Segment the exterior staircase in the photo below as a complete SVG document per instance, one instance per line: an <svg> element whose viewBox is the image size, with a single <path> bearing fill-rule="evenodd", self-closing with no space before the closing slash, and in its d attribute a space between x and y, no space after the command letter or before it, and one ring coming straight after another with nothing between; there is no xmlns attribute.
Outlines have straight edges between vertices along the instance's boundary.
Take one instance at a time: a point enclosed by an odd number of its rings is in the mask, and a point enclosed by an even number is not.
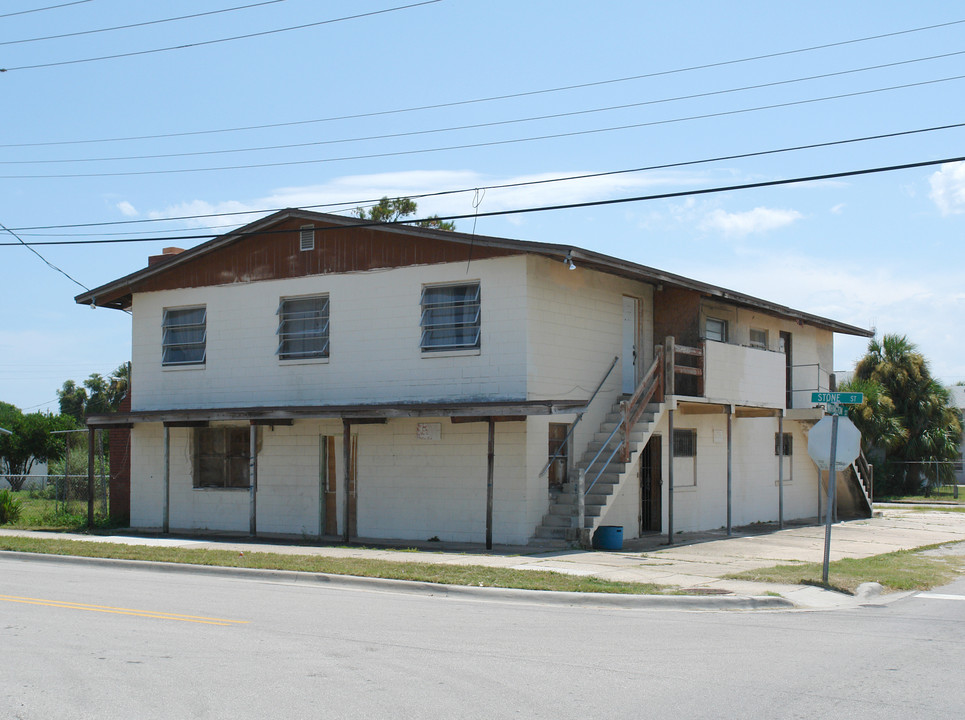
<svg viewBox="0 0 965 720"><path fill-rule="evenodd" d="M637 477L631 470L639 453L649 440L665 408L664 403L649 403L629 433L629 459L624 461L625 454L617 449L623 438L623 433L615 430L623 420L622 403L627 398L621 397L613 404L573 472L573 476L584 470L586 484L584 529L592 533L625 480ZM551 547L563 547L579 540L578 515L578 492L575 477L570 477L568 482L551 496L549 508L530 543L534 546Z"/></svg>

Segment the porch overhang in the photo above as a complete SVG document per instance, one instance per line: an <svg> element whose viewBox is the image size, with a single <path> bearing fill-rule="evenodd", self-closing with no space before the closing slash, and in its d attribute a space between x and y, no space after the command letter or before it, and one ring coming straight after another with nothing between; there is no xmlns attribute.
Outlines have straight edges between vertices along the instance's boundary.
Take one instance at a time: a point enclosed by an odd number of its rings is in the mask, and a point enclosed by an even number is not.
<svg viewBox="0 0 965 720"><path fill-rule="evenodd" d="M162 423L170 426L212 422L245 422L257 425L286 425L298 420L315 419L338 419L353 422L397 418L430 417L471 418L504 420L534 416L578 413L585 408L586 400L508 400L504 401L464 401L421 403L394 403L339 405L169 409L148 410L89 416L84 420L89 428L129 427L135 423Z"/></svg>
<svg viewBox="0 0 965 720"><path fill-rule="evenodd" d="M731 402L719 399L684 396L675 396L670 399L669 408L674 409L682 415L698 415L717 414L730 412L735 418L748 418L777 417L783 414L786 418L793 411L779 407L747 403Z"/></svg>

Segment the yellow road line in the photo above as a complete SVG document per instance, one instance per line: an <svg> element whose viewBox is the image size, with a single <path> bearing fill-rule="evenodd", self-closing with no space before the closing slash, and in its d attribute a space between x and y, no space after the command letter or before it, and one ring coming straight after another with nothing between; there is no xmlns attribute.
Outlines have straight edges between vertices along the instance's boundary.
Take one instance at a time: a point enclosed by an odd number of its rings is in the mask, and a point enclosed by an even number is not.
<svg viewBox="0 0 965 720"><path fill-rule="evenodd" d="M18 603L87 611L126 615L159 619L225 626L243 624L247 624L248 621L243 621L197 616L106 606L15 596L0 595L0 600Z"/></svg>

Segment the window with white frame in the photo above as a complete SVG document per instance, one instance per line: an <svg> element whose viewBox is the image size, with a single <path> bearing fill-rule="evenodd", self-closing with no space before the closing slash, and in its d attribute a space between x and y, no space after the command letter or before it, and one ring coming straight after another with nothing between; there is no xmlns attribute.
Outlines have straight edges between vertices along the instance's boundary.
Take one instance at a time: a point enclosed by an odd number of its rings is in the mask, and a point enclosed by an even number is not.
<svg viewBox="0 0 965 720"><path fill-rule="evenodd" d="M749 343L750 347L762 349L766 350L768 346L768 342L767 331L762 329L751 328L749 332Z"/></svg>
<svg viewBox="0 0 965 720"><path fill-rule="evenodd" d="M279 318L277 333L279 340L276 352L280 360L291 360L328 358L330 346L329 331L329 298L328 294L308 297L282 298L277 311Z"/></svg>
<svg viewBox="0 0 965 720"><path fill-rule="evenodd" d="M206 310L205 306L186 308L169 308L164 310L162 322L162 365L167 366L204 364L206 359Z"/></svg>
<svg viewBox="0 0 965 720"><path fill-rule="evenodd" d="M692 486L696 485L697 432L694 429L674 429L672 443L672 461L674 465L674 488Z"/></svg>
<svg viewBox="0 0 965 720"><path fill-rule="evenodd" d="M727 321L720 319L708 317L705 322L705 339L721 342L727 342Z"/></svg>
<svg viewBox="0 0 965 720"><path fill-rule="evenodd" d="M425 353L453 350L480 349L481 314L480 309L480 287L478 283L423 286L421 301L422 311L420 325L422 330L420 346Z"/></svg>
<svg viewBox="0 0 965 720"><path fill-rule="evenodd" d="M213 428L196 428L194 432L195 456L193 484L195 488L249 488L250 436L250 427L215 427Z"/></svg>

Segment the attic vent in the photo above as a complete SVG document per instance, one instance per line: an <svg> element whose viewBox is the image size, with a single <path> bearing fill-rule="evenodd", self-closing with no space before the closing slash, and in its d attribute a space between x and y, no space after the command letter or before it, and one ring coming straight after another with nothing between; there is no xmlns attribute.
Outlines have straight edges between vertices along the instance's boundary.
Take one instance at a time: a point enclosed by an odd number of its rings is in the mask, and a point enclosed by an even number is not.
<svg viewBox="0 0 965 720"><path fill-rule="evenodd" d="M300 251L308 251L313 250L315 246L314 229L311 225L301 226L300 233Z"/></svg>

